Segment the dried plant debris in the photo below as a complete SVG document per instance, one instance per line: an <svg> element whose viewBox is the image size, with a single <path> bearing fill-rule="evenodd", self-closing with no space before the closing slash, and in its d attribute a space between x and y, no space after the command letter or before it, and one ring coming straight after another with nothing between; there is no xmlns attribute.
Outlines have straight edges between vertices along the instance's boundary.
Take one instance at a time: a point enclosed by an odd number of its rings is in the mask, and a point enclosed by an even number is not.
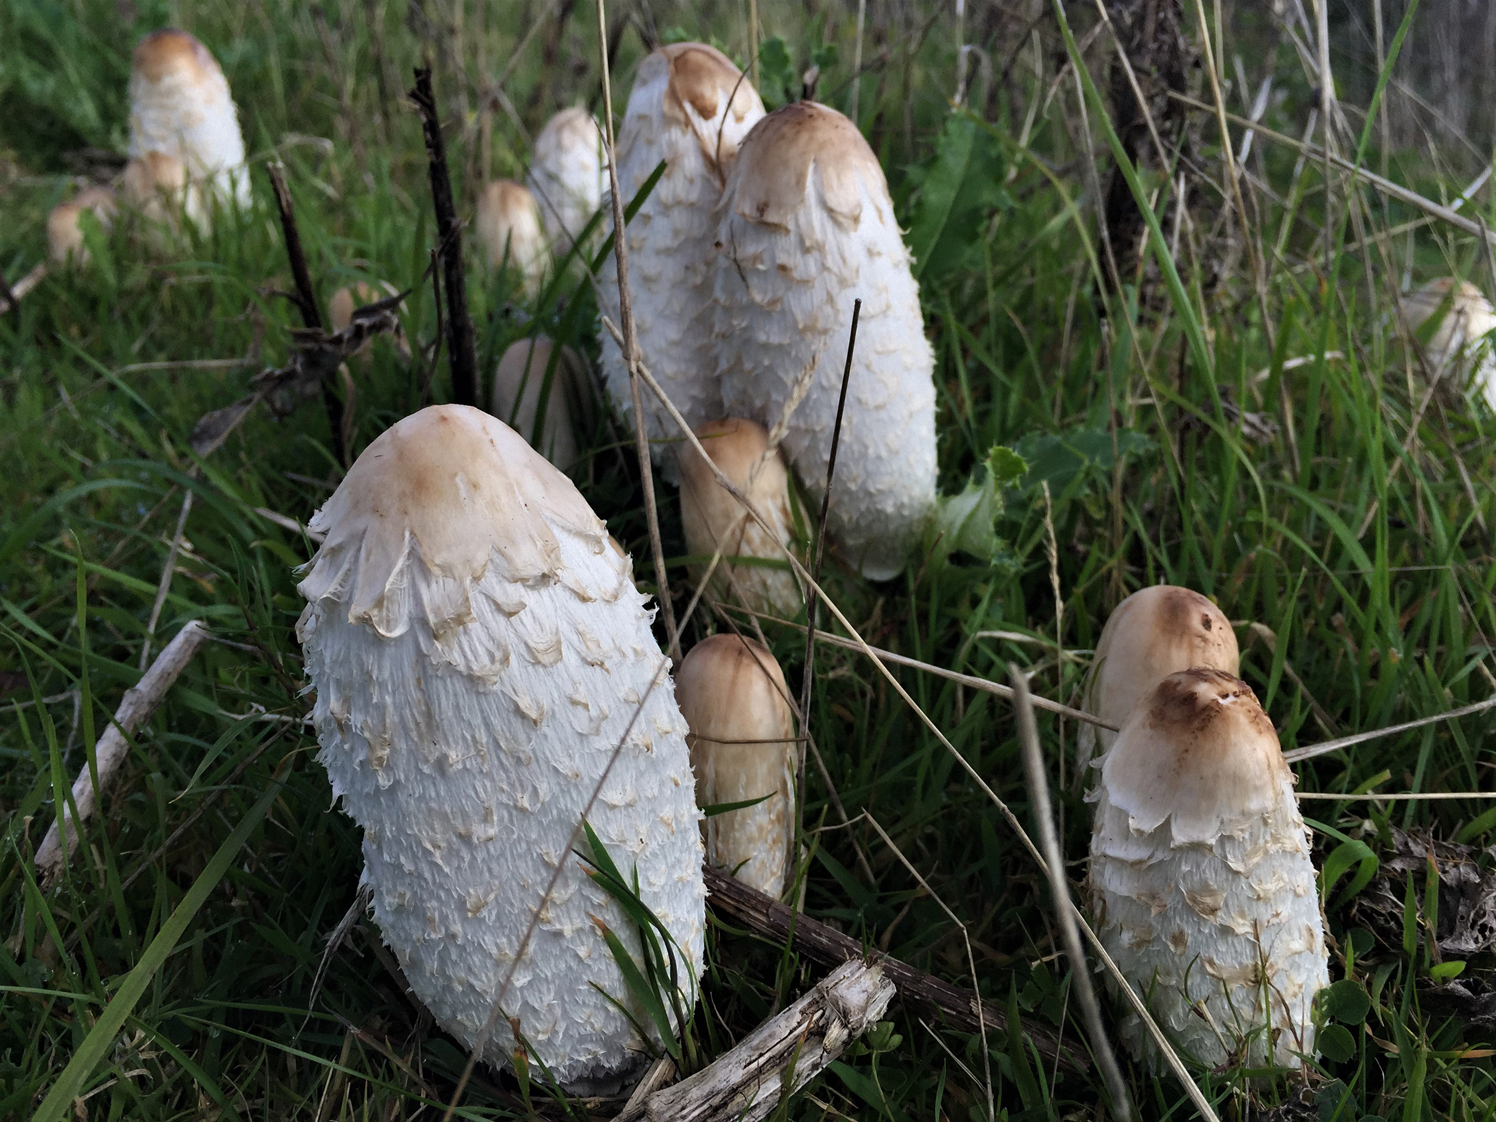
<svg viewBox="0 0 1496 1122"><path fill-rule="evenodd" d="M1496 949L1496 851L1496 847L1481 849L1437 838L1421 827L1408 831L1391 828L1391 853L1383 855L1378 873L1357 898L1352 909L1352 921L1371 930L1381 944L1401 952L1409 877L1413 879L1420 926L1426 933L1428 918L1425 914L1427 876L1431 867L1437 870L1439 885L1435 938L1439 958L1467 959ZM1496 996L1487 996L1488 1016L1496 1016Z"/></svg>

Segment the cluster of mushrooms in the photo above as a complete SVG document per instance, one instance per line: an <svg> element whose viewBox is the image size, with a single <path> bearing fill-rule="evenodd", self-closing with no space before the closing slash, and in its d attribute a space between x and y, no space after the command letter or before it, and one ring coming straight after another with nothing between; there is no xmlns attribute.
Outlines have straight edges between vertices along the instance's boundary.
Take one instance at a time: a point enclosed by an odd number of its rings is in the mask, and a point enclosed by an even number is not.
<svg viewBox="0 0 1496 1122"><path fill-rule="evenodd" d="M785 677L769 649L732 633L703 639L671 674L627 558L571 480L591 372L579 356L540 336L517 343L500 359L491 411L434 405L400 421L372 441L310 524L323 541L298 585L307 604L296 628L315 695L313 719L334 796L363 829L363 878L377 923L416 995L445 1029L499 1067L523 1047L570 1090L607 1091L637 1076L654 1045L602 929L642 953L626 912L574 854L585 819L665 930L680 964L678 1008L692 1008L704 950L704 860L777 897L793 866L798 748ZM863 300L827 529L843 557L872 580L897 575L936 499L933 355L923 330L916 285L880 165L853 123L827 106L801 101L770 114L737 66L711 46L688 42L658 49L640 64L618 141L618 189L631 200L663 161L665 169L626 230L641 358L709 453L677 442L662 468L678 484L690 552L778 560L791 543L790 472L814 499L823 495L854 297ZM1242 680L1232 625L1206 597L1162 585L1129 596L1106 622L1085 693L1085 709L1105 725L1082 733L1079 760L1094 779L1089 901L1103 944L1175 1045L1200 1063L1299 1066L1315 1054L1313 998L1328 982L1327 952L1307 833L1272 723ZM249 203L243 144L222 70L193 37L171 29L147 37L135 51L126 200L160 220L210 221L214 203ZM489 265L515 268L532 294L602 206L608 183L605 142L590 114L571 108L538 136L528 185L500 179L482 190L475 225ZM1443 317L1427 349L1440 368L1463 360L1495 321L1480 294L1440 281L1406 301L1410 324ZM754 608L793 617L805 600L793 573L781 567L724 564L718 588ZM82 253L78 214L114 215L114 194L100 189L57 209L48 225L56 260ZM617 413L633 409L623 353L605 338L601 381ZM1121 1038L1144 1063L1158 1062L1154 1040L1129 1013ZM334 324L380 292L368 285L333 297ZM677 441L674 419L649 400L649 437ZM748 495L765 522L751 521L716 480L718 470ZM532 432L542 381L554 388L543 433ZM618 290L600 285L601 313L619 319ZM706 819L702 807L750 803Z"/></svg>

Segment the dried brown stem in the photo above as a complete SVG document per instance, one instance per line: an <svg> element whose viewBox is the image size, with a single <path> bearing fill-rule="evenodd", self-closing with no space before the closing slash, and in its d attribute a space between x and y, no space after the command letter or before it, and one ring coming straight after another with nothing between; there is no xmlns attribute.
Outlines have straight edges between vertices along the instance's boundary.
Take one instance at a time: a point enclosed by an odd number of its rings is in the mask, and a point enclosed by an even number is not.
<svg viewBox="0 0 1496 1122"><path fill-rule="evenodd" d="M780 944L789 943L794 951L824 965L834 965L864 957L863 944L803 913L796 913L787 906L741 882L722 870L707 866L703 872L709 894L708 903L717 914L742 924L754 933ZM900 1000L918 1014L943 1016L954 1030L976 1034L984 1025L988 1030L1006 1034L1009 1026L1005 1012L981 1001L972 991L954 985L892 957L880 956L877 960L888 978L897 986ZM1024 1030L1045 1060L1058 1061L1068 1072L1085 1072L1090 1062L1081 1050L1064 1044L1048 1029L1027 1023Z"/></svg>
<svg viewBox="0 0 1496 1122"><path fill-rule="evenodd" d="M409 94L420 112L429 164L429 176L437 225L447 304L446 336L452 379L452 399L454 403L478 407L479 401L476 350L473 324L468 308L462 254L461 226L456 214L438 110L433 91L430 65L415 69L415 86Z"/></svg>

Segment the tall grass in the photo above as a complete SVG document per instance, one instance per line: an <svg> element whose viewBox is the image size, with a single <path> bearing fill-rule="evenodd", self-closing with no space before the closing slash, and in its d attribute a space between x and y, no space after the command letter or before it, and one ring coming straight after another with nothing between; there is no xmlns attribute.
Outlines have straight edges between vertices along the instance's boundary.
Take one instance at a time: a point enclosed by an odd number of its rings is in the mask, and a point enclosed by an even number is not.
<svg viewBox="0 0 1496 1122"><path fill-rule="evenodd" d="M418 121L401 96L422 53L435 57L461 206L483 176L522 172L528 136L559 106L597 100L596 42L587 6L350 0L324 4L0 1L0 268L12 280L43 256L45 211L68 194L78 148L122 146L130 43L167 18L193 30L223 61L257 159L255 208L221 216L211 235L153 253L121 229L83 270L57 272L0 324L0 761L0 1117L27 1117L79 1056L78 1081L48 1107L98 1118L398 1118L447 1101L466 1058L407 994L373 923L355 906L346 942L326 943L356 899L358 830L335 810L306 725L293 570L315 547L259 510L306 521L340 478L316 401L280 419L262 410L205 461L187 446L197 418L242 396L250 374L287 354L291 284L261 162L273 150L286 161L313 276L323 297L355 277L414 287L404 318L416 363L381 342L357 379L355 451L421 401L420 350L437 322L430 287L419 283L433 242ZM967 13L973 77L968 107L955 111L954 12L870 2L862 77L850 74L857 5L758 5L782 97L815 61L821 98L845 107L858 79L860 123L882 159L918 261L927 326L937 351L942 491L957 493L998 444L1017 449L1030 471L1007 491L999 552L922 565L879 587L829 563L827 586L870 643L1000 681L1010 660L1030 668L1035 690L1070 701L1107 612L1129 590L1164 579L1209 593L1239 627L1244 672L1289 748L1439 712L1493 693L1492 416L1457 392L1432 399L1394 309L1402 282L1455 272L1489 288L1493 260L1478 240L1259 134L1246 164L1247 230L1207 181L1175 234L1170 178L1143 167L1136 188L1162 214L1167 259L1111 285L1094 213L1111 161L1101 103L1083 105L1057 24L1043 5ZM804 909L859 938L969 986L1015 1014L1013 1034L987 1043L899 1013L790 1106L793 1118L982 1118L991 1095L1003 1117L1091 1117L1101 1084L1041 1064L1020 1026L1040 1022L1079 1036L1042 881L979 789L857 654L819 646L811 724L843 804L873 816L962 922L979 958L973 982L958 929L866 823L840 828L818 775L810 779ZM1197 1073L1224 1116L1485 1118L1496 1095L1484 1032L1427 1005L1440 977L1414 902L1404 946L1377 942L1350 915L1395 826L1491 845L1492 802L1306 802L1325 861L1334 977L1352 979L1325 1014L1347 1030L1307 1086L1230 1071ZM171 690L56 889L37 885L29 858L54 814L56 782L83 767L135 669L183 494L196 496L157 636L204 618L219 638ZM1304 791L1489 791L1489 713L1367 743L1299 766ZM714 1055L818 976L814 965L722 926L713 929L695 1040ZM1016 732L1006 703L903 669L906 689L1010 806L1027 803ZM470 292L485 368L509 341L538 328L596 357L593 292L572 275L532 306L472 258ZM625 91L648 35L709 38L747 62L746 4L610 5L620 30L615 81ZM1319 95L1289 42L1241 57L1225 24L1225 110L1244 117L1264 76L1278 91L1262 124L1298 137ZM643 557L648 539L627 431L601 421L577 482L626 548ZM1073 726L1041 718L1068 855L1085 853L1090 819L1073 769ZM526 1085L482 1069L460 1107L465 1117L555 1116ZM1435 199L1459 194L1418 151L1380 150L1374 128L1363 159ZM1130 1066L1131 1091L1145 1118L1189 1116L1179 1086ZM1198 115L1199 160L1217 185L1225 175L1214 115ZM1277 439L1253 444L1228 418L1229 402L1277 420ZM1110 41L1074 6L1084 63L1099 76ZM804 637L767 626L774 653L796 675ZM685 554L674 501L661 492L666 555ZM1348 104L1338 144L1355 156L1363 118ZM486 87L512 60L503 107L485 111ZM1490 988L1488 955L1460 976L1478 996ZM1262 248L1261 294L1241 252L1244 235ZM1461 211L1496 226L1488 191ZM699 612L686 638L724 622Z"/></svg>

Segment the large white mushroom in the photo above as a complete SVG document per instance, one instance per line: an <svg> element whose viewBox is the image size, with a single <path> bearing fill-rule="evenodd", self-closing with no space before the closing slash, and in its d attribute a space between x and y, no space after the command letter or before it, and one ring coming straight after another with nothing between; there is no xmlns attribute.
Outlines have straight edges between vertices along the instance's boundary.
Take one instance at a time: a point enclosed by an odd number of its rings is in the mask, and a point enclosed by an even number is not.
<svg viewBox="0 0 1496 1122"><path fill-rule="evenodd" d="M538 293L549 265L549 253L538 207L529 189L513 180L502 179L488 182L479 196L475 226L478 239L490 268L507 266L515 270L522 279L522 287L527 296L532 297Z"/></svg>
<svg viewBox="0 0 1496 1122"><path fill-rule="evenodd" d="M691 732L688 738L700 807L764 800L749 807L720 813L704 820L707 860L732 872L738 879L776 898L783 894L794 835L798 754L787 690L781 668L770 650L753 640L724 632L701 641L686 656L676 676L676 695Z"/></svg>
<svg viewBox="0 0 1496 1122"><path fill-rule="evenodd" d="M607 186L605 143L598 124L584 107L572 107L561 111L550 118L534 140L527 184L538 201L545 228L557 257L565 255L601 205Z"/></svg>
<svg viewBox="0 0 1496 1122"><path fill-rule="evenodd" d="M202 189L187 193L187 213L200 227L209 220L210 199L247 208L252 200L250 179L235 105L223 73L215 58L202 43L186 32L169 28L148 35L135 47L129 91L131 106L128 156L139 160L152 153L179 160L188 180Z"/></svg>
<svg viewBox="0 0 1496 1122"><path fill-rule="evenodd" d="M532 440L542 392L549 374L550 387L538 450L563 471L575 466L581 453L576 428L590 429L594 416L593 382L585 360L571 348L563 345L557 353L554 341L544 335L512 342L501 357L495 370L491 411L528 441Z"/></svg>
<svg viewBox="0 0 1496 1122"><path fill-rule="evenodd" d="M1496 327L1496 312L1478 288L1470 283L1447 277L1432 281L1403 299L1403 311L1409 331L1416 331L1442 309L1444 315L1423 347L1432 374L1436 380L1452 376L1480 393L1492 409L1496 411L1496 353L1489 335Z"/></svg>
<svg viewBox="0 0 1496 1122"><path fill-rule="evenodd" d="M716 273L714 335L726 411L773 425L790 399L802 372L812 369L809 391L794 415L784 446L808 490L818 499L823 493L855 297L863 299L827 529L845 556L872 579L889 579L899 572L936 499L934 355L923 328L918 292L883 173L872 150L852 123L837 111L809 101L787 105L764 118L745 139L724 193L717 241L725 260Z"/></svg>
<svg viewBox="0 0 1496 1122"><path fill-rule="evenodd" d="M327 536L298 588L308 602L297 627L316 698L313 717L334 796L363 829L364 873L376 921L416 995L464 1046L473 1047L507 973L513 977L482 1058L506 1065L516 1046L506 1018L514 1018L538 1057L566 1086L583 1089L614 1085L646 1060L643 1042L616 1001L647 1025L593 919L603 920L639 959L640 945L624 912L585 872L569 845L583 815L680 948L680 980L689 1002L702 963L704 915L702 849L683 719L650 626L652 613L600 522L571 482L502 423L475 408L437 405L404 419L372 442L310 525ZM521 939L538 909L539 925L521 956ZM542 896L560 866L555 892Z"/></svg>
<svg viewBox="0 0 1496 1122"><path fill-rule="evenodd" d="M778 449L768 455L768 433L762 426L740 417L709 422L695 430L712 464L687 444L679 453L682 519L687 548L691 555L711 557L719 548L724 555L784 562L782 546L790 543L793 520L788 491L788 472ZM793 618L804 602L795 574L783 568L722 562L712 577L717 596L737 599L746 607ZM714 465L746 495L775 532L767 533L718 482L710 469Z"/></svg>
<svg viewBox="0 0 1496 1122"><path fill-rule="evenodd" d="M1178 586L1160 585L1144 588L1122 600L1109 616L1097 643L1082 702L1085 711L1120 729L1135 707L1167 676L1194 667L1209 667L1237 676L1241 668L1238 642L1229 621L1215 604L1196 591ZM1082 774L1093 757L1108 750L1118 734L1083 723L1078 734L1077 762Z"/></svg>
<svg viewBox="0 0 1496 1122"><path fill-rule="evenodd" d="M47 227L49 258L55 263L65 265L71 262L81 266L87 263L88 255L81 219L85 212L90 213L105 232L110 229L117 211L115 193L107 188L94 186L79 192L72 200L54 207L48 216Z"/></svg>
<svg viewBox="0 0 1496 1122"><path fill-rule="evenodd" d="M630 202L663 159L667 169L627 228L631 296L642 360L692 428L725 415L710 335L714 277L720 262L713 248L716 235L716 210L727 174L745 135L765 113L760 97L736 66L717 49L701 43L681 43L658 48L640 63L618 138L618 181L624 204ZM605 337L601 366L612 407L622 416L632 418L632 398L626 364L618 346ZM650 439L680 439L682 435L650 393L643 392ZM619 323L619 299L616 284L601 284L599 301L602 313ZM673 474L669 457L664 468Z"/></svg>
<svg viewBox="0 0 1496 1122"><path fill-rule="evenodd" d="M1217 669L1197 668L1166 677L1137 705L1101 765L1091 846L1089 878L1091 905L1101 940L1174 1044L1206 1066L1227 1064L1303 1066L1298 1054L1315 1055L1312 999L1328 983L1327 956L1308 834L1294 798L1294 778L1283 757L1271 722L1246 683ZM1157 1048L1134 1013L1121 1022L1121 1036L1134 1055L1157 1068Z"/></svg>

